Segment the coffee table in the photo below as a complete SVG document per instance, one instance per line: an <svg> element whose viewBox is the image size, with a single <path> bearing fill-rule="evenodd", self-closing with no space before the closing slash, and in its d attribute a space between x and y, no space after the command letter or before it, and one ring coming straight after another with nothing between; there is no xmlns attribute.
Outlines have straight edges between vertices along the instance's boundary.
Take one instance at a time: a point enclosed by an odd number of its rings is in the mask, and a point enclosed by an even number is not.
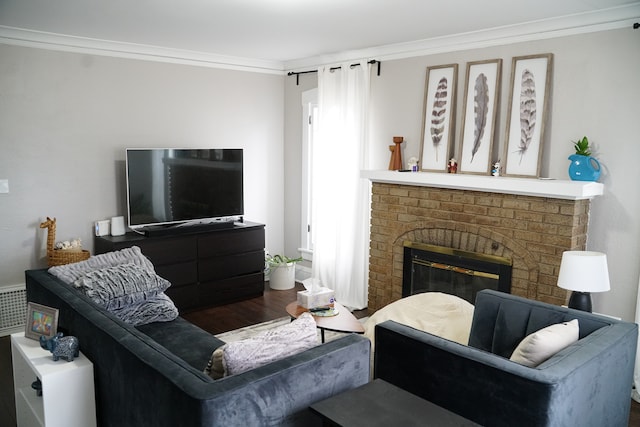
<svg viewBox="0 0 640 427"><path fill-rule="evenodd" d="M321 332L321 341L325 343L325 330L339 332L364 334L364 329L360 321L348 310L336 301L333 306L339 311L337 315L329 317L313 316L317 326ZM293 318L298 318L302 313L310 311L309 310L297 304L297 301L293 301L286 306L287 313Z"/></svg>
<svg viewBox="0 0 640 427"><path fill-rule="evenodd" d="M462 427L480 426L475 423L380 379L377 379L365 385L333 396L310 406L311 410L322 417L324 426L364 427L413 426L451 427L455 426Z"/></svg>

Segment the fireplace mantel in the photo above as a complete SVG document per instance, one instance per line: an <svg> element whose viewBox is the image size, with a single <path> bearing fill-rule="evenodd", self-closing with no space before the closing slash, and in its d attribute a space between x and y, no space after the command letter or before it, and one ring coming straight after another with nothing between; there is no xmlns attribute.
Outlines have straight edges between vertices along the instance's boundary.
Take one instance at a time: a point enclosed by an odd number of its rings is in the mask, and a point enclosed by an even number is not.
<svg viewBox="0 0 640 427"><path fill-rule="evenodd" d="M420 172L403 172L383 170L362 170L360 176L374 182L443 188L507 194L532 196L571 200L591 199L603 194L604 184L593 182L547 179L500 177L478 175Z"/></svg>

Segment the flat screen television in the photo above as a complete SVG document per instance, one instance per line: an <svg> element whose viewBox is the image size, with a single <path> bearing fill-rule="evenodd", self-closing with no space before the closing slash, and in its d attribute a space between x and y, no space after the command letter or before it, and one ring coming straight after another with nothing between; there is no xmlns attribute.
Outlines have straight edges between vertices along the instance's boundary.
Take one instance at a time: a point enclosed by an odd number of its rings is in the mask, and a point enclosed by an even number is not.
<svg viewBox="0 0 640 427"><path fill-rule="evenodd" d="M238 217L244 215L243 190L243 149L126 149L126 163L128 218L128 225L133 230L144 229L153 226L167 226L203 222Z"/></svg>

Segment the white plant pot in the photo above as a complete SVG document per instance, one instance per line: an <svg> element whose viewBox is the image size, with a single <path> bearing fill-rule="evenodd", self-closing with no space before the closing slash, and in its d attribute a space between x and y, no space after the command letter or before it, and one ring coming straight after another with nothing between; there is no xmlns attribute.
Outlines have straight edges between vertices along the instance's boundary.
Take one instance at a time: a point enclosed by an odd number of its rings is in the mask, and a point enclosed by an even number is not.
<svg viewBox="0 0 640 427"><path fill-rule="evenodd" d="M270 277L269 281L271 289L278 290L285 290L292 289L295 285L295 263L288 263L288 264L270 268Z"/></svg>

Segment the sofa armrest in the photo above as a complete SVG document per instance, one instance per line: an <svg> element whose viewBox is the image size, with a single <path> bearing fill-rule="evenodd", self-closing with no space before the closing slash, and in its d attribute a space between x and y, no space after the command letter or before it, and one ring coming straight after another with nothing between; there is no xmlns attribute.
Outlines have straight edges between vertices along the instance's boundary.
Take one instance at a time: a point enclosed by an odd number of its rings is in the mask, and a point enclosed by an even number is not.
<svg viewBox="0 0 640 427"><path fill-rule="evenodd" d="M204 410L209 412L202 418L210 420L211 425L252 425L272 426L293 425L300 426L321 425L320 419L309 411L309 405L340 393L366 384L370 378L370 341L361 335L350 334L272 363L235 375L216 380L217 389L215 396L206 401Z"/></svg>
<svg viewBox="0 0 640 427"><path fill-rule="evenodd" d="M385 380L479 424L496 426L605 425L625 426L629 411L630 383L620 385L620 379L629 378L633 368L630 345L635 345L637 330L636 324L625 324L615 331L604 331L599 335L579 341L583 347L579 351L569 348L563 350L556 360L539 369L529 368L488 352L456 343L388 320L376 327L376 349L374 357L374 376ZM583 405L596 405L602 408L598 417L588 415L581 420ZM626 388L626 398L620 400L620 391ZM569 357L570 353L580 353L580 358ZM613 393L617 399L610 398L606 393Z"/></svg>

